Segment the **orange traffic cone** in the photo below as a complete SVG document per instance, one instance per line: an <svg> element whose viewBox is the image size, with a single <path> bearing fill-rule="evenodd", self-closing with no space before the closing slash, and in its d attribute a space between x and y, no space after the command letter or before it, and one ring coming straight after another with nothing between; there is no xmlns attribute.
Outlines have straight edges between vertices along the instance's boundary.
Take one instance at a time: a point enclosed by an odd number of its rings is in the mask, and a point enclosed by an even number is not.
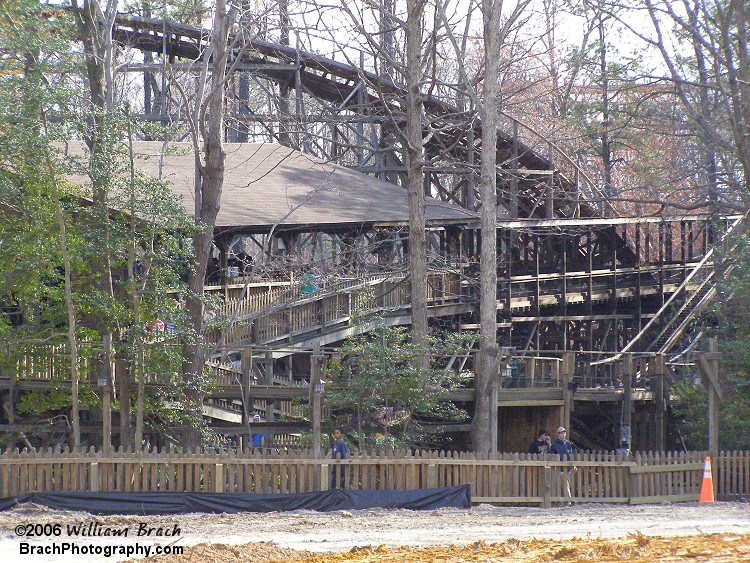
<svg viewBox="0 0 750 563"><path fill-rule="evenodd" d="M702 484L700 493L699 502L703 503L714 502L714 498L713 483L710 457L706 456L705 460Z"/></svg>

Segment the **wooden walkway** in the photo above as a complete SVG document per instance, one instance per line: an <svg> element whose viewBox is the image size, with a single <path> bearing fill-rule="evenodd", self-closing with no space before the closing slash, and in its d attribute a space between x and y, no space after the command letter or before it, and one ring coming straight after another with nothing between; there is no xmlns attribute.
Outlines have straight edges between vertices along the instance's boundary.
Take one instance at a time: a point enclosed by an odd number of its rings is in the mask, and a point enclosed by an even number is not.
<svg viewBox="0 0 750 563"><path fill-rule="evenodd" d="M359 279L341 280L312 294L303 294L298 283L227 302L217 313L217 317L231 321L231 327L222 334L217 330L206 335L209 342L232 348L250 345L272 347L309 348L314 340L325 345L384 324L401 325L410 323L410 282L405 274L377 274ZM590 299L594 303L614 300L629 300L673 293L678 289L685 278L701 262L697 260L686 264L648 268L624 268L579 272L533 275L514 275L498 282L507 286L506 296L498 301L498 311L511 313L515 321L526 320L522 313L540 308L579 305ZM433 271L428 274L428 314L434 318L478 311L478 297L474 295L466 273L459 271ZM539 314L532 314L529 319L536 319Z"/></svg>

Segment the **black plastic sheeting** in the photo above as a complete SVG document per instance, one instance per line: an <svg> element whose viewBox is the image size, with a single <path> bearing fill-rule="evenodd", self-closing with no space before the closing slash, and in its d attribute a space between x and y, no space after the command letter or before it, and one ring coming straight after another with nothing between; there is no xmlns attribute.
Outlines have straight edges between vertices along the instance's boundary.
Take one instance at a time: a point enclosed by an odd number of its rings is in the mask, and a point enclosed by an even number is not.
<svg viewBox="0 0 750 563"><path fill-rule="evenodd" d="M59 510L83 511L100 515L160 515L196 513L277 512L300 510L328 511L376 508L430 510L444 507L469 508L471 504L469 485L451 487L411 490L364 491L341 490L296 494L208 493L162 493L154 492L132 493L109 492L51 493L34 493L12 498L0 499L0 510L8 510L22 503L33 503Z"/></svg>

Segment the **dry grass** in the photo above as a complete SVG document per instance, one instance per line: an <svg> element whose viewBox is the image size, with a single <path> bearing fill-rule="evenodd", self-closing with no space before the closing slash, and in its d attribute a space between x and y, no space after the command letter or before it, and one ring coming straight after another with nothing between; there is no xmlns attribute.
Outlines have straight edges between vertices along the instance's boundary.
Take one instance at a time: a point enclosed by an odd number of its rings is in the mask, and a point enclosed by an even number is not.
<svg viewBox="0 0 750 563"><path fill-rule="evenodd" d="M276 547L271 544L252 543L239 546L199 545L189 548L181 558L151 558L154 562L169 563L190 561L196 563L218 563L271 561L274 556L277 563L332 563L341 562L364 563L488 563L503 562L521 563L534 562L574 563L593 562L658 562L662 563L691 562L723 562L750 561L750 535L713 534L673 537L646 536L637 530L623 539L575 538L568 540L551 540L535 539L523 541L512 539L499 543L489 543L478 541L468 545L412 549L408 548L387 549L385 545L357 547L346 553L310 555Z"/></svg>

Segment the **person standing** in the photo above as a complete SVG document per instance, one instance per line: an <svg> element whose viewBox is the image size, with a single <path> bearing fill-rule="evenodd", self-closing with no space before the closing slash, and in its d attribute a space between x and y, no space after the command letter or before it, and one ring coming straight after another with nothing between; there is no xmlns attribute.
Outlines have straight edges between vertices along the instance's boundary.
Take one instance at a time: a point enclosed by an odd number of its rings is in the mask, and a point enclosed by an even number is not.
<svg viewBox="0 0 750 563"><path fill-rule="evenodd" d="M253 449L259 449L264 447L265 443L266 433L256 432L252 432L251 437L251 441ZM256 424L261 422L261 417L257 414L253 415L252 423Z"/></svg>
<svg viewBox="0 0 750 563"><path fill-rule="evenodd" d="M551 440L549 431L545 429L540 429L536 439L532 441L528 451L529 454L548 454L550 450L551 444Z"/></svg>
<svg viewBox="0 0 750 563"><path fill-rule="evenodd" d="M343 433L340 428L336 428L333 432L332 459L347 459L349 456L349 449L343 439ZM331 489L339 488L344 489L345 487L345 465L333 465L331 473Z"/></svg>
<svg viewBox="0 0 750 563"><path fill-rule="evenodd" d="M572 444L567 438L567 430L561 425L557 430L557 437L552 444L548 453L559 455L561 461L570 461L572 453ZM569 474L570 468L561 468L561 478L563 478L566 488L567 497L572 499ZM573 466L573 471L577 471L577 467Z"/></svg>

